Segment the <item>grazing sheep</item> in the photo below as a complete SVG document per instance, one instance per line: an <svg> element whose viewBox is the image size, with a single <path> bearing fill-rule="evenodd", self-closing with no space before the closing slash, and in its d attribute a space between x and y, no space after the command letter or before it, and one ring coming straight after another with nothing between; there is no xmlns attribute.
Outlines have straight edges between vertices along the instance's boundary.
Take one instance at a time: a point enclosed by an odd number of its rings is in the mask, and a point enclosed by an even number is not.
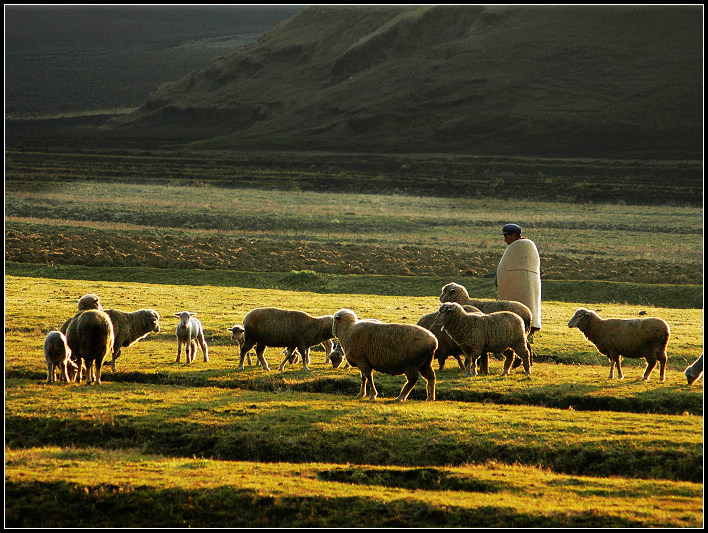
<svg viewBox="0 0 708 533"><path fill-rule="evenodd" d="M243 321L245 341L240 345L240 357L239 370L243 370L244 358L251 348L256 347L256 355L263 369L269 371L269 366L263 354L266 347L286 347L285 358L278 368L282 371L286 362L290 360L296 348L302 358L303 370L308 371L310 347L323 343L328 356L331 351L332 345L332 315L314 317L302 311L273 308L258 308L247 313Z"/></svg>
<svg viewBox="0 0 708 533"><path fill-rule="evenodd" d="M237 324L232 327L227 329L232 335L232 340L240 347L245 341L245 330L242 326ZM252 364L250 352L246 354L248 366ZM260 365L260 361L256 361L256 365Z"/></svg>
<svg viewBox="0 0 708 533"><path fill-rule="evenodd" d="M508 375L515 354L521 357L526 374L530 376L530 353L526 339L523 321L517 314L509 311L500 311L487 314L479 313L469 313L459 304L455 302L447 302L442 304L435 319L435 323L440 324L445 332L459 345L465 355L466 376L476 376L476 362L484 353L504 353L505 357L503 376Z"/></svg>
<svg viewBox="0 0 708 533"><path fill-rule="evenodd" d="M71 350L68 346L66 336L59 331L50 331L45 339L44 344L44 354L47 367L47 383L52 383L55 379L55 370L60 370L60 380L68 383L71 379L68 372L69 366L76 370L78 369L77 365L71 360Z"/></svg>
<svg viewBox="0 0 708 533"><path fill-rule="evenodd" d="M657 362L660 362L660 378L663 382L665 378L665 367L667 359L666 348L669 338L670 332L668 324L661 319L649 317L633 319L602 319L594 311L579 308L569 322L568 327L573 328L577 327L597 348L599 352L607 356L610 361L610 368L609 379L614 379L614 368L616 364L619 380L624 378L620 365L621 357L638 358L645 358L647 362L643 380L648 380Z"/></svg>
<svg viewBox="0 0 708 533"><path fill-rule="evenodd" d="M197 343L202 348L204 363L209 361L207 342L205 340L203 327L199 319L195 318L196 314L186 311L173 314L181 319L176 327L176 334L178 342L177 357L175 362L179 362L181 353L182 345L185 344L185 353L186 363L190 364L194 361L197 351Z"/></svg>
<svg viewBox="0 0 708 533"><path fill-rule="evenodd" d="M78 381L82 380L82 363L86 365L88 383L95 379L97 384L101 383L100 376L103 359L112 352L114 335L112 323L109 316L105 312L97 310L88 310L82 312L71 321L67 329L67 343L77 364L78 370Z"/></svg>
<svg viewBox="0 0 708 533"><path fill-rule="evenodd" d="M78 300L78 312L74 316L70 318L61 326L60 331L61 333L66 334L67 329L72 319L76 317L82 312L86 310L95 310L104 311L100 303L100 298L96 295L91 293L83 296Z"/></svg>
<svg viewBox="0 0 708 533"><path fill-rule="evenodd" d="M117 359L121 354L121 348L130 346L139 340L145 337L151 332L159 332L159 314L155 311L151 309L143 309L130 313L115 309L109 309L105 311L109 316L113 325L114 333L114 340L112 358L111 362L112 372L116 371L115 363Z"/></svg>
<svg viewBox="0 0 708 533"><path fill-rule="evenodd" d="M448 334L444 332L439 324L434 324L435 317L438 315L438 311L422 316L416 324L429 330L435 335L438 341L438 347L434 356L438 361L439 371L443 369L445 362L448 357L454 357L457 361L460 368L464 369L465 367L460 356L464 355L461 349L452 339ZM481 312L478 308L471 306L463 306L467 312Z"/></svg>
<svg viewBox="0 0 708 533"><path fill-rule="evenodd" d="M470 305L475 307L485 314L501 311L510 311L516 313L523 319L525 332L529 340L530 361L533 361L533 352L530 343L533 343L533 335L531 329L533 317L530 309L524 304L520 302L509 300L482 300L470 298L467 289L462 285L455 283L449 283L442 287L442 292L440 298L440 303L451 302L456 302L463 306ZM480 361L480 367L484 373L488 373L488 355L484 353ZM518 359L514 366L518 366Z"/></svg>
<svg viewBox="0 0 708 533"><path fill-rule="evenodd" d="M703 372L703 353L701 356L689 366L685 369L684 373L687 379L688 384L691 385L700 378Z"/></svg>
<svg viewBox="0 0 708 533"><path fill-rule="evenodd" d="M339 342L335 342L332 350L329 356L329 361L334 369L341 368L348 368L350 367L340 343Z"/></svg>
<svg viewBox="0 0 708 533"><path fill-rule="evenodd" d="M388 324L370 320L359 320L353 311L341 308L334 316L332 332L338 339L350 365L359 369L362 381L358 398L365 397L368 383L371 389L369 397L373 400L378 394L374 384L373 371L394 375L405 374L407 379L396 400L404 402L417 381L419 372L427 382L427 401L434 401L436 377L432 366L432 362L438 343L435 335L421 326L404 324Z"/></svg>

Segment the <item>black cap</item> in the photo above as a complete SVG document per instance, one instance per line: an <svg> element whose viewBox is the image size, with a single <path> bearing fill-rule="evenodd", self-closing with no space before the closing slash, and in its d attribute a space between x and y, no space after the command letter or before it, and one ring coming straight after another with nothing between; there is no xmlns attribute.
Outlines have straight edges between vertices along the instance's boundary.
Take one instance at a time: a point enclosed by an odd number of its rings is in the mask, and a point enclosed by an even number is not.
<svg viewBox="0 0 708 533"><path fill-rule="evenodd" d="M522 231L522 228L516 224L507 224L502 227L502 235L511 234L518 234L520 235Z"/></svg>

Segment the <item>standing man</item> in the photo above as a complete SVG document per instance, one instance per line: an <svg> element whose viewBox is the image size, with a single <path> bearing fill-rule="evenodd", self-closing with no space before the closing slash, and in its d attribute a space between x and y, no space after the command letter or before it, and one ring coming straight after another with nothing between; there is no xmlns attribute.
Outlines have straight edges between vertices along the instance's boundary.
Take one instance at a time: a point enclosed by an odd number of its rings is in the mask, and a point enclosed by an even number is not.
<svg viewBox="0 0 708 533"><path fill-rule="evenodd" d="M527 238L521 236L522 228L516 224L505 224L502 229L502 234L508 246L497 268L497 277L498 299L517 301L526 305L532 312L531 332L529 337L531 341L534 332L541 329L541 292L540 259L535 243Z"/></svg>

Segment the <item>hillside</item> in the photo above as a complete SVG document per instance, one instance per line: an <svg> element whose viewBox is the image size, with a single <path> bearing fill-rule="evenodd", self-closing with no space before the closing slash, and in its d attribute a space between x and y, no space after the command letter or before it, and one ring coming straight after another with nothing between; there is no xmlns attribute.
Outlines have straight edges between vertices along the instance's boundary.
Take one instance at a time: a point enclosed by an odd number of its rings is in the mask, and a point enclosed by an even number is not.
<svg viewBox="0 0 708 533"><path fill-rule="evenodd" d="M403 7L317 6L306 8L259 39L173 83L164 84L135 112L111 121L107 127L114 135L200 141L197 146L209 148L273 148L446 153L685 159L702 158L702 7L541 7L423 6Z"/></svg>

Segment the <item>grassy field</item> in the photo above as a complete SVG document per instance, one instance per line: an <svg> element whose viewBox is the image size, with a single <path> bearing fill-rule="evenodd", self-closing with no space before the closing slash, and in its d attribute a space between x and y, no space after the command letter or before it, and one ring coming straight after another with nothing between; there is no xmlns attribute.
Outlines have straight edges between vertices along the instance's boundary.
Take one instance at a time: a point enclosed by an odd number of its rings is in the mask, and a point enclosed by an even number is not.
<svg viewBox="0 0 708 533"><path fill-rule="evenodd" d="M546 302L543 332L536 339L537 358L531 379L518 372L501 379L501 361L491 361L491 375L467 380L453 361L437 374L438 402L425 403L422 380L404 404L393 403L404 378L375 375L381 397L373 402L355 399L359 380L355 369L334 369L324 364L324 352L315 350L310 374L296 366L268 373L251 366L238 372L238 354L225 330L255 306L270 305L302 309L319 316L349 306L362 316L409 323L437 307L437 298L352 294L126 281L96 281L6 276L6 522L12 526L197 526L201 525L324 526L457 526L473 524L492 526L698 526L702 519L702 394L700 388L686 386L682 371L702 345L701 309L649 309L670 322L673 331L666 382L640 380L643 363L627 360L625 381L607 381L608 364L580 334L565 325L578 303ZM161 332L123 351L115 374L105 369L101 386L47 384L41 349L45 334L73 313L77 296L89 291L100 294L104 305L126 310L152 306L163 316ZM196 307L205 325L211 361L175 364L174 312ZM614 316L635 316L642 307L608 303L602 310ZM279 363L280 349L265 352L274 368ZM42 516L27 511L41 501Z"/></svg>
<svg viewBox="0 0 708 533"><path fill-rule="evenodd" d="M703 226L700 207L502 200L486 197L457 200L388 192L376 194L317 192L287 182L287 167L259 164L257 175L268 176L258 188L236 187L220 174L225 166L202 167L189 179L159 172L153 154L137 157L132 173L126 165L132 156L118 156L115 176L93 173L106 155L86 154L84 166L37 154L27 159L11 157L6 180L5 361L5 415L6 525L28 527L185 527L190 526L361 527L701 527L703 519L703 383L688 387L682 370L703 351L702 243L685 232ZM309 374L296 365L267 373L251 365L238 372L238 353L226 330L255 307L273 305L323 315L347 306L362 316L409 324L437 308L441 285L452 280L463 284L478 298L495 298L493 272L503 249L498 227L512 218L524 226L542 251L544 328L535 338L533 376L517 371L502 379L501 361L491 360L491 375L468 379L452 360L437 372L437 402L427 403L422 379L402 405L394 402L405 378L375 374L379 400L357 400L358 372L325 365L322 348L315 349ZM47 384L42 352L43 337L75 312L77 298L88 292L99 294L105 307L127 310L154 308L162 317L161 331L124 350L115 374L105 367L102 386ZM634 317L644 313L665 319L672 329L666 382L640 380L645 362L625 359L625 380L608 381L608 360L566 323L579 306L594 308L604 317ZM176 311L197 311L205 326L211 361L176 364ZM280 349L265 352L272 368L279 368ZM396 181L383 171L381 184Z"/></svg>

